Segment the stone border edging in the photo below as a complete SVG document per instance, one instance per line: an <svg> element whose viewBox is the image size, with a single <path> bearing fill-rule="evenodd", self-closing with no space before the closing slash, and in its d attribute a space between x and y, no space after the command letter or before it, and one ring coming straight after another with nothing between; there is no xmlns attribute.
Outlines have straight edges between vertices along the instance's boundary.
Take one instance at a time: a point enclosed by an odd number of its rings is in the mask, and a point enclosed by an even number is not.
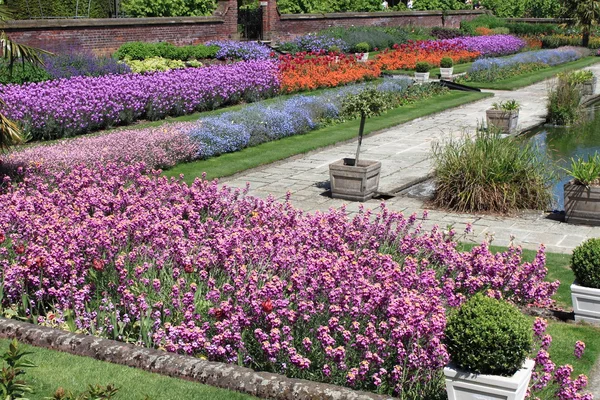
<svg viewBox="0 0 600 400"><path fill-rule="evenodd" d="M131 344L80 334L76 334L14 320L0 318L0 338L14 339L33 346L56 350L140 369L173 377L187 379L212 386L244 393L262 398L281 400L392 400L392 397L356 391L344 387L298 379L292 379L281 375L264 372L257 372L247 368L229 364L208 361L192 357L145 348L138 347Z"/></svg>

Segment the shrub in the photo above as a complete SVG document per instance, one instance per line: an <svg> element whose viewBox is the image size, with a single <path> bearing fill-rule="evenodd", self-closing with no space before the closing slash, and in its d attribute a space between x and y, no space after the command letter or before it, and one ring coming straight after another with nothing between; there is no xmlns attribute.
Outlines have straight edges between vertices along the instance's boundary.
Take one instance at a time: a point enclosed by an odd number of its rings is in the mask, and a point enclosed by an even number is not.
<svg viewBox="0 0 600 400"><path fill-rule="evenodd" d="M445 340L451 360L456 366L474 373L511 376L521 368L533 346L532 326L527 317L520 312L518 308L503 300L491 298L479 293L472 297L457 310L449 316L445 332Z"/></svg>
<svg viewBox="0 0 600 400"><path fill-rule="evenodd" d="M351 51L356 51L356 44L364 42L368 43L371 49L377 49L381 50L392 47L395 44L399 44L406 43L410 37L404 29L400 28L370 27L352 27L348 28L342 27L333 27L328 29L320 31L318 34L343 41Z"/></svg>
<svg viewBox="0 0 600 400"><path fill-rule="evenodd" d="M419 73L425 73L430 71L431 70L431 66L429 63L425 62L417 62L415 67L415 71Z"/></svg>
<svg viewBox="0 0 600 400"><path fill-rule="evenodd" d="M569 125L578 121L581 115L581 92L576 84L569 79L570 74L558 74L558 79L556 84L549 91L547 107L547 121L557 125Z"/></svg>
<svg viewBox="0 0 600 400"><path fill-rule="evenodd" d="M490 29L501 27L505 26L505 21L492 15L483 15L473 19L469 21L461 21L460 25L460 29L465 33L472 36L476 34L476 29L479 27L484 27Z"/></svg>
<svg viewBox="0 0 600 400"><path fill-rule="evenodd" d="M7 62L3 60L0 60L0 84L21 84L31 82L42 82L53 78L44 68L43 68L30 63L14 63L12 73L10 70Z"/></svg>
<svg viewBox="0 0 600 400"><path fill-rule="evenodd" d="M435 37L437 39L450 39L464 36L464 34L460 29L450 28L439 27L435 27L431 29L431 35Z"/></svg>
<svg viewBox="0 0 600 400"><path fill-rule="evenodd" d="M448 57L445 57L441 59L440 63L440 67L443 68L449 68L453 67L454 62L453 62L452 58Z"/></svg>
<svg viewBox="0 0 600 400"><path fill-rule="evenodd" d="M593 238L585 241L573 250L571 261L571 268L579 285L587 287L600 289L600 238Z"/></svg>
<svg viewBox="0 0 600 400"><path fill-rule="evenodd" d="M300 36L291 41L280 44L280 49L287 52L296 53L301 51L314 52L323 50L328 51L333 51L334 49L338 51L346 52L350 50L350 46L343 40L339 38L332 37L328 35L311 33L306 35Z"/></svg>
<svg viewBox="0 0 600 400"><path fill-rule="evenodd" d="M560 32L560 28L554 24L525 23L506 23L504 26L509 29L510 33L521 36L529 35L532 36L538 36L549 35L554 34Z"/></svg>
<svg viewBox="0 0 600 400"><path fill-rule="evenodd" d="M491 33L494 34L507 34L511 33L508 27L498 27L496 28L491 29Z"/></svg>
<svg viewBox="0 0 600 400"><path fill-rule="evenodd" d="M129 67L111 57L105 56L99 56L89 53L78 53L68 52L70 53L51 55L44 55L44 68L53 79L71 78L77 76L84 76L95 77L112 74L123 74L131 72Z"/></svg>
<svg viewBox="0 0 600 400"><path fill-rule="evenodd" d="M127 60L125 61L133 73L139 73L159 71L167 71L173 69L185 68L186 64L182 61L176 60L171 60L160 57L152 57L142 61L136 60Z"/></svg>
<svg viewBox="0 0 600 400"><path fill-rule="evenodd" d="M368 53L370 49L370 48L369 44L365 42L360 42L362 43L358 43L355 47L356 52L363 53Z"/></svg>
<svg viewBox="0 0 600 400"><path fill-rule="evenodd" d="M144 60L155 57L160 57L171 60L211 59L216 57L219 47L215 45L194 45L178 47L166 42L155 43L137 42L129 42L124 44L115 52L114 56L118 59Z"/></svg>
<svg viewBox="0 0 600 400"><path fill-rule="evenodd" d="M124 13L133 17L161 17L184 16L195 16L210 15L216 7L215 0L164 0L160 1L152 0L123 0L121 4L121 8Z"/></svg>
<svg viewBox="0 0 600 400"><path fill-rule="evenodd" d="M462 212L475 212L486 211L502 213L509 213L523 209L547 209L550 205L552 197L549 190L552 185L552 177L547 166L540 158L535 148L530 145L525 145L513 138L502 138L499 134L478 129L474 138L452 139L443 144L433 144L433 156L436 173L436 190L433 201L435 206Z"/></svg>
<svg viewBox="0 0 600 400"><path fill-rule="evenodd" d="M582 40L580 35L575 35L555 34L551 35L545 36L541 38L542 42L544 48L555 48L563 46L581 46ZM592 36L589 41L588 48L593 49L600 49L600 37Z"/></svg>

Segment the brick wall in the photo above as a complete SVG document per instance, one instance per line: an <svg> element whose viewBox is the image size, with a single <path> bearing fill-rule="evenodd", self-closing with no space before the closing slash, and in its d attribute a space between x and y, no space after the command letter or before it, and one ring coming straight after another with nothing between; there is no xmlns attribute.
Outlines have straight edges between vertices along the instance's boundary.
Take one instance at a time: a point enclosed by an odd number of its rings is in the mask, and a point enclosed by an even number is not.
<svg viewBox="0 0 600 400"><path fill-rule="evenodd" d="M55 52L63 52L67 49L89 50L97 54L105 54L114 52L123 43L133 41L141 41L154 42L166 41L179 45L184 45L201 43L206 41L230 38L237 39L237 0L219 0L217 8L212 16L204 17L144 18L102 19L85 19L71 20L67 19L10 21L3 28L12 39L18 42Z"/></svg>

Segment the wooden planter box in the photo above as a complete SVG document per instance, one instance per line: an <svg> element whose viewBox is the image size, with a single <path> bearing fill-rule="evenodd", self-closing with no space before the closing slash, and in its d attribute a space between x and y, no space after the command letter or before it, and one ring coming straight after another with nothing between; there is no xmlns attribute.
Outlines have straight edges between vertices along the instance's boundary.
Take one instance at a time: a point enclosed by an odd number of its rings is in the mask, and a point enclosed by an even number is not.
<svg viewBox="0 0 600 400"><path fill-rule="evenodd" d="M582 96L592 96L595 92L597 82L597 78L594 76L591 80L580 85L579 86L581 93Z"/></svg>
<svg viewBox="0 0 600 400"><path fill-rule="evenodd" d="M345 158L329 165L331 190L332 196L334 198L363 202L372 198L378 189L381 166L380 161L360 160L358 166L354 166L354 158Z"/></svg>
<svg viewBox="0 0 600 400"><path fill-rule="evenodd" d="M516 133L519 113L518 111L491 110L486 110L486 119L488 128L493 127L499 128L502 133L508 134L512 134Z"/></svg>
<svg viewBox="0 0 600 400"><path fill-rule="evenodd" d="M600 226L600 186L593 186L587 187L572 181L564 184L565 223L574 224L583 224L596 226Z"/></svg>
<svg viewBox="0 0 600 400"><path fill-rule="evenodd" d="M576 321L584 321L596 324L600 324L600 289L580 286L576 280L571 286L571 292L574 311Z"/></svg>
<svg viewBox="0 0 600 400"><path fill-rule="evenodd" d="M448 400L477 400L481 399L508 400L524 400L535 362L529 358L520 370L510 377L506 377L493 375L475 374L456 368L451 364L444 368L444 373L445 377Z"/></svg>
<svg viewBox="0 0 600 400"><path fill-rule="evenodd" d="M451 68L440 68L440 75L442 79L445 79L452 78L453 74L453 67L449 67Z"/></svg>

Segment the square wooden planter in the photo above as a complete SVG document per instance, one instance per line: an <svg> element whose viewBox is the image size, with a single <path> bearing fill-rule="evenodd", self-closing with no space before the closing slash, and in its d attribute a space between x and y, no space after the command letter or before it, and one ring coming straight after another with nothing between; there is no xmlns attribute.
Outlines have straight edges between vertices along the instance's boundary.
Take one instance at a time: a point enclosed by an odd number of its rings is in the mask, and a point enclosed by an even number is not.
<svg viewBox="0 0 600 400"><path fill-rule="evenodd" d="M597 78L594 76L590 81L583 83L580 85L581 95L584 96L592 96L595 92L597 82Z"/></svg>
<svg viewBox="0 0 600 400"><path fill-rule="evenodd" d="M332 196L334 198L363 202L372 198L378 189L381 166L381 162L368 160L360 160L358 166L354 166L354 158L345 158L329 165L331 190Z"/></svg>
<svg viewBox="0 0 600 400"><path fill-rule="evenodd" d="M600 186L591 186L587 187L572 181L564 184L565 223L574 224L582 224L596 226L600 226Z"/></svg>
<svg viewBox="0 0 600 400"><path fill-rule="evenodd" d="M487 124L488 128L493 126L499 129L503 133L508 134L512 134L516 133L519 113L518 111L491 110L486 110L486 116Z"/></svg>
<svg viewBox="0 0 600 400"><path fill-rule="evenodd" d="M600 324L600 289L586 287L578 285L577 280L570 286L574 311L576 321L584 321L596 324Z"/></svg>
<svg viewBox="0 0 600 400"><path fill-rule="evenodd" d="M532 359L528 359L522 368L511 377L507 377L492 375L476 374L456 368L451 364L444 368L444 373L445 377L448 400L478 400L482 399L499 400L524 400L528 386L535 363Z"/></svg>

